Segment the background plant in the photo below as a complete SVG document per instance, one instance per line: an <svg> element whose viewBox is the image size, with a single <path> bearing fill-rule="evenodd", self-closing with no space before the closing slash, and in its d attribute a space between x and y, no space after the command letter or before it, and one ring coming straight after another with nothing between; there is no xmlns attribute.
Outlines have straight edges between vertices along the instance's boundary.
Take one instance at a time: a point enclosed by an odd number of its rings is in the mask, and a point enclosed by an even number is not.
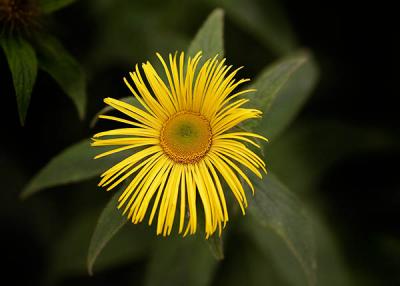
<svg viewBox="0 0 400 286"><path fill-rule="evenodd" d="M259 227L254 217L269 216L252 210L252 215L231 223L228 236L224 237L224 260L218 264L203 241L161 240L152 241L153 231L136 226L125 226L109 241L94 264L94 277L87 278L86 254L95 225L110 197L109 193L95 191L95 180L77 184L55 187L59 183L76 182L82 179L75 174L63 182L46 181L50 190L33 196L21 204L16 198L17 194L33 175L64 148L90 136L95 130L88 129L89 121L103 106L101 99L106 96L120 97L129 96L120 80L134 64L153 56L155 50L165 53L176 50L185 50L201 24L216 4L212 1L183 4L179 1L135 3L124 1L83 1L57 13L57 25L51 26L68 48L82 62L89 77L88 88L91 97L88 107L88 119L82 125L56 85L43 74L39 77L33 95L31 119L22 131L9 121L15 114L10 111L2 114L8 123L5 127L12 140L3 141L1 151L4 191L2 214L4 235L5 257L13 257L8 264L11 269L23 269L18 278L63 285L72 283L124 285L170 283L186 285L188 280L198 284L263 285L307 285L306 275L287 243L273 231ZM294 82L292 87L284 85L268 113L269 119L260 126L272 134L272 142L265 147L264 153L272 171L281 182L271 181L265 182L269 189L282 188L282 181L306 205L309 220L313 221L317 268L313 268L313 259L303 259L316 276L318 285L396 285L398 262L398 236L395 229L398 204L394 171L390 171L390 163L398 157L398 136L391 117L396 113L385 103L375 100L377 86L384 89L377 78L372 81L372 73L360 74L371 61L370 52L356 47L361 39L370 39L372 35L359 28L356 35L350 26L335 35L333 16L338 10L321 7L318 13L308 4L284 4L294 26L289 25L282 8L275 1L219 1L218 5L226 11L225 39L226 55L232 65L245 65L244 76L262 75L252 82L261 85L265 80L264 66L270 65L269 73L283 66L291 70L288 62L300 67L291 72L287 83ZM286 106L287 96L296 95L296 99L305 99L300 92L309 69L310 52L298 52L298 37L303 44L312 47L322 71L322 80L296 121L289 126L289 121L301 105L301 101ZM288 211L280 215L301 214L296 207L299 200L291 196L285 197L290 203L272 205L262 210L274 210L274 205ZM78 166L85 168L78 154L76 163L62 165L62 171L73 171ZM2 95L12 94L10 77L2 82ZM86 165L92 178L105 166ZM9 76L7 64L2 59L1 78ZM179 257L176 253L188 253L187 249L199 251L195 256ZM379 108L383 108L378 122L370 123ZM83 143L75 147L89 157ZM368 88L359 84L369 78ZM21 256L29 267L21 267ZM59 171L48 178L60 178ZM299 250L313 249L300 244ZM389 52L380 56L391 60ZM217 243L211 246L215 250L221 249ZM364 90L360 101L358 88ZM338 12L344 19L348 12ZM307 250L304 257L314 257ZM32 190L36 178L27 188ZM264 226L272 221L264 219ZM275 194L288 194L283 190Z"/></svg>
<svg viewBox="0 0 400 286"><path fill-rule="evenodd" d="M0 0L0 23L1 27L0 42L7 60L12 76L21 124L24 124L32 93L38 72L38 69L45 71L56 81L63 90L73 101L81 118L84 116L86 101L86 85L84 73L80 65L64 48L60 42L48 32L47 26L51 15L55 12L74 2L74 0Z"/></svg>

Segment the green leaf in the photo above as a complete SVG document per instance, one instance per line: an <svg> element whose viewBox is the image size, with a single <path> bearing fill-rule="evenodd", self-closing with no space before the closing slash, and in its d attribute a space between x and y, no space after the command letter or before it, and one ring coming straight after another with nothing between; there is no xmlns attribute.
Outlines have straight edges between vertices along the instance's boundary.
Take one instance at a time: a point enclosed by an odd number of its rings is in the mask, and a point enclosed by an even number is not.
<svg viewBox="0 0 400 286"><path fill-rule="evenodd" d="M39 0L39 4L41 12L45 14L49 14L54 12L67 6L75 2L77 0Z"/></svg>
<svg viewBox="0 0 400 286"><path fill-rule="evenodd" d="M89 275L93 275L93 267L96 260L99 255L103 249L106 245L113 237L128 221L126 217L117 209L118 201L120 196L120 192L116 192L103 210L99 218L95 229L91 239L88 252L87 263L87 267Z"/></svg>
<svg viewBox="0 0 400 286"><path fill-rule="evenodd" d="M255 195L249 203L249 211L259 224L258 227L252 228L251 234L259 245L263 248L263 244L267 242L265 239L267 228L271 228L281 237L302 267L309 285L316 285L316 249L311 221L303 206L289 190L270 173L261 180L254 179L256 191Z"/></svg>
<svg viewBox="0 0 400 286"><path fill-rule="evenodd" d="M21 198L26 198L36 193L41 190L52 187L86 180L97 176L116 163L120 161L127 156L127 152L120 152L100 159L94 160L95 156L101 153L105 149L97 147L95 148L90 146L90 140L86 139L66 149L56 156L36 175L30 181L21 194Z"/></svg>
<svg viewBox="0 0 400 286"><path fill-rule="evenodd" d="M287 286L280 274L277 270L274 262L269 255L267 255L257 247L244 233L240 232L232 235L235 238L234 243L227 251L226 259L223 262L218 269L213 285L244 286L242 285L261 286L269 285L278 286Z"/></svg>
<svg viewBox="0 0 400 286"><path fill-rule="evenodd" d="M343 249L340 249L338 241L337 233L335 233L334 229L328 229L330 228L329 224L325 222L315 213L311 213L313 222L313 226L316 238L318 266L318 285L329 286L341 285L346 286L354 285L352 272L347 265ZM357 283L356 285L361 285Z"/></svg>
<svg viewBox="0 0 400 286"><path fill-rule="evenodd" d="M223 28L223 23L224 13L222 9L215 9L208 17L197 33L195 37L192 41L188 49L188 56L194 56L197 52L202 51L203 59L212 58L218 54L221 59L224 55Z"/></svg>
<svg viewBox="0 0 400 286"><path fill-rule="evenodd" d="M295 36L288 20L281 6L280 1L274 0L266 0L262 1L252 0L208 0L223 7L229 17L241 27L255 36L269 49L276 55L284 55L294 50L297 45Z"/></svg>
<svg viewBox="0 0 400 286"><path fill-rule="evenodd" d="M52 245L52 252L50 258L48 273L50 282L62 278L80 275L87 276L87 247L93 232L93 227L98 219L98 209L85 210L85 211L77 214L65 227L65 229L58 238L61 238ZM149 242L151 241L149 233L144 227L130 225L122 228L117 236L113 237L97 258L95 268L97 272L120 266L144 258L148 252ZM50 286L58 283L46 283Z"/></svg>
<svg viewBox="0 0 400 286"><path fill-rule="evenodd" d="M20 121L22 125L24 124L28 108L33 87L36 79L38 67L35 51L29 43L20 37L1 37L0 43L5 53L12 76L17 99Z"/></svg>
<svg viewBox="0 0 400 286"><path fill-rule="evenodd" d="M86 81L84 71L80 65L64 48L58 40L50 35L41 34L36 36L36 43L38 56L39 66L53 77L63 90L73 101L77 109L80 118L84 118L86 103Z"/></svg>
<svg viewBox="0 0 400 286"><path fill-rule="evenodd" d="M244 229L250 234L252 234L252 240L258 247L261 253L270 260L270 263L274 265L275 270L279 276L284 281L283 285L298 286L304 286L308 285L303 269L298 261L282 238L271 228L262 228L260 231L260 225L253 216L249 216L245 218Z"/></svg>
<svg viewBox="0 0 400 286"><path fill-rule="evenodd" d="M93 128L95 126L99 119L99 116L102 115L106 114L116 109L114 109L114 108L108 105L102 109L95 115L91 121L90 126L91 127ZM127 97L119 98L119 100L125 102L134 106L138 108L143 109L143 107L136 98L132 95Z"/></svg>
<svg viewBox="0 0 400 286"><path fill-rule="evenodd" d="M276 268L276 271L285 283L271 283L274 285L280 285L303 286L308 284L301 266L286 245L284 241L272 231L264 228L261 232L259 224L253 217L248 216L243 224L244 228L250 233L252 233L253 239L256 242L264 256L270 260L269 264ZM318 265L316 272L318 285L325 286L332 286L339 285L348 286L353 285L349 270L346 264L340 249L337 244L335 234L330 231L326 224L318 217L316 213L308 212L313 224L313 231L315 232L316 250Z"/></svg>
<svg viewBox="0 0 400 286"><path fill-rule="evenodd" d="M178 286L182 285L201 286L209 285L215 270L217 263L210 253L203 241L204 237L194 236L184 238L178 237L172 237L167 239L163 238L159 238L154 245L149 265L148 265L145 286L156 286L160 285L165 286L171 285Z"/></svg>
<svg viewBox="0 0 400 286"><path fill-rule="evenodd" d="M294 118L302 107L314 88L318 78L318 72L317 67L309 53L304 51L288 57L286 57L273 64L262 72L250 87L258 90L249 96L252 105L263 112L263 116L261 120L254 120L244 124L245 127L261 133L269 139L275 139L289 124Z"/></svg>
<svg viewBox="0 0 400 286"><path fill-rule="evenodd" d="M222 237L221 237L216 234L214 234L206 240L207 244L208 245L211 252L211 253L216 260L223 260L224 258L224 252L223 241Z"/></svg>
<svg viewBox="0 0 400 286"><path fill-rule="evenodd" d="M224 254L223 237L218 234L219 233L214 233L214 234L210 236L206 239L204 239L205 242L208 246L211 253L215 259L219 261L224 259ZM204 212L199 211L197 215L198 215L198 236L202 238L206 238L205 229L205 221Z"/></svg>

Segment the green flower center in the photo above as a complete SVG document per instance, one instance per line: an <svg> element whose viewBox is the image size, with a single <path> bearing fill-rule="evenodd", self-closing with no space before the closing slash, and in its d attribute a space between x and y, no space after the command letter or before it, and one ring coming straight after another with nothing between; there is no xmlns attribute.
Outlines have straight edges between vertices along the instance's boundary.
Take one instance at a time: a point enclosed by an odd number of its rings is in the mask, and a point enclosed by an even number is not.
<svg viewBox="0 0 400 286"><path fill-rule="evenodd" d="M211 145L212 135L209 121L202 115L194 112L182 111L169 118L164 125L161 131L160 142L161 145L166 154L174 161L180 163L196 163L206 155Z"/></svg>

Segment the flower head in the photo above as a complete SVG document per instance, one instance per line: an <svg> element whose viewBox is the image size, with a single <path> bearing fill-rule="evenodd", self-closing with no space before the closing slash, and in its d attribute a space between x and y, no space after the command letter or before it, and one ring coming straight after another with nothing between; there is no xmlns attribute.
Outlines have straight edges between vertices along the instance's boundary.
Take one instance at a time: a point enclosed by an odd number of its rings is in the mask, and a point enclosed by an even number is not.
<svg viewBox="0 0 400 286"><path fill-rule="evenodd" d="M132 179L119 198L118 208L122 208L134 224L143 221L150 206L149 224L152 224L157 212L157 234L169 235L175 220L175 214L179 208L179 233L192 234L196 232L197 224L197 200L201 201L204 212L205 230L207 237L219 229L219 234L229 219L225 196L224 181L235 197L244 215L247 201L240 177L254 190L252 183L242 169L246 168L261 178L260 169L266 172L264 161L244 144L248 143L258 147L253 138L266 139L258 134L233 129L240 123L246 120L261 117L261 111L242 107L248 99L238 99L239 96L253 90L236 91L237 87L249 79L242 79L237 82L234 78L239 69L231 71L232 66L225 65L225 60L208 59L204 64L200 65L201 53L186 60L183 52L179 57L170 55L168 64L158 53L157 55L164 68L166 83L149 62L142 65L145 77L141 74L138 65L130 75L133 85L124 77L125 83L141 106L140 108L112 98L106 98L104 102L126 115L129 119L105 115L99 117L124 123L130 127L102 132L94 135L92 146L120 146L95 157L98 158L129 149L133 150L132 154L103 173L99 185L111 190L129 177Z"/></svg>
<svg viewBox="0 0 400 286"><path fill-rule="evenodd" d="M12 33L16 31L27 31L38 26L39 10L38 0L0 0L0 23L3 27L3 31L0 31L1 33L5 32Z"/></svg>

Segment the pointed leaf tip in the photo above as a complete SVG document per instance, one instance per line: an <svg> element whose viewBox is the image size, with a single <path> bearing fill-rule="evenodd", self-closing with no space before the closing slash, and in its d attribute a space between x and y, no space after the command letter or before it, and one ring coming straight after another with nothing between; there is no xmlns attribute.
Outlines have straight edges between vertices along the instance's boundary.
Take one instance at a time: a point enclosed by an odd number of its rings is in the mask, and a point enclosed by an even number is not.
<svg viewBox="0 0 400 286"><path fill-rule="evenodd" d="M37 37L36 42L39 63L40 67L48 73L59 85L62 89L71 99L75 105L80 119L83 119L85 115L85 110L87 101L86 86L86 77L83 69L77 61L63 46L56 38L46 34L42 34L35 36Z"/></svg>
<svg viewBox="0 0 400 286"><path fill-rule="evenodd" d="M286 128L299 112L316 85L318 78L318 68L310 52L305 49L292 55L283 58L277 61L263 70L250 87L256 89L256 92L248 95L250 99L250 104L254 106L259 110L263 112L262 119L245 122L244 127L253 131L260 133L272 141Z"/></svg>
<svg viewBox="0 0 400 286"><path fill-rule="evenodd" d="M95 177L103 172L108 168L117 163L126 157L127 153L123 151L94 161L94 157L108 148L104 149L101 147L91 147L91 139L86 139L67 148L51 159L50 162L33 177L24 189L20 196L23 200L38 192L48 188L83 181Z"/></svg>
<svg viewBox="0 0 400 286"><path fill-rule="evenodd" d="M35 51L27 41L20 37L1 37L0 43L4 51L11 72L16 95L19 114L21 125L24 125L33 87L37 77L38 65Z"/></svg>
<svg viewBox="0 0 400 286"><path fill-rule="evenodd" d="M221 8L217 8L211 13L203 24L198 31L191 43L188 49L188 56L194 56L197 52L202 51L203 55L203 59L212 58L218 54L220 58L224 58L224 38L223 34L224 16L224 12Z"/></svg>
<svg viewBox="0 0 400 286"><path fill-rule="evenodd" d="M97 224L91 239L88 251L87 262L88 275L93 276L93 267L96 260L106 245L114 236L126 223L128 221L126 217L123 216L117 208L120 192L116 192L110 200L102 212L100 216Z"/></svg>
<svg viewBox="0 0 400 286"><path fill-rule="evenodd" d="M41 12L45 14L49 14L61 9L77 1L75 0L39 0L39 4Z"/></svg>

